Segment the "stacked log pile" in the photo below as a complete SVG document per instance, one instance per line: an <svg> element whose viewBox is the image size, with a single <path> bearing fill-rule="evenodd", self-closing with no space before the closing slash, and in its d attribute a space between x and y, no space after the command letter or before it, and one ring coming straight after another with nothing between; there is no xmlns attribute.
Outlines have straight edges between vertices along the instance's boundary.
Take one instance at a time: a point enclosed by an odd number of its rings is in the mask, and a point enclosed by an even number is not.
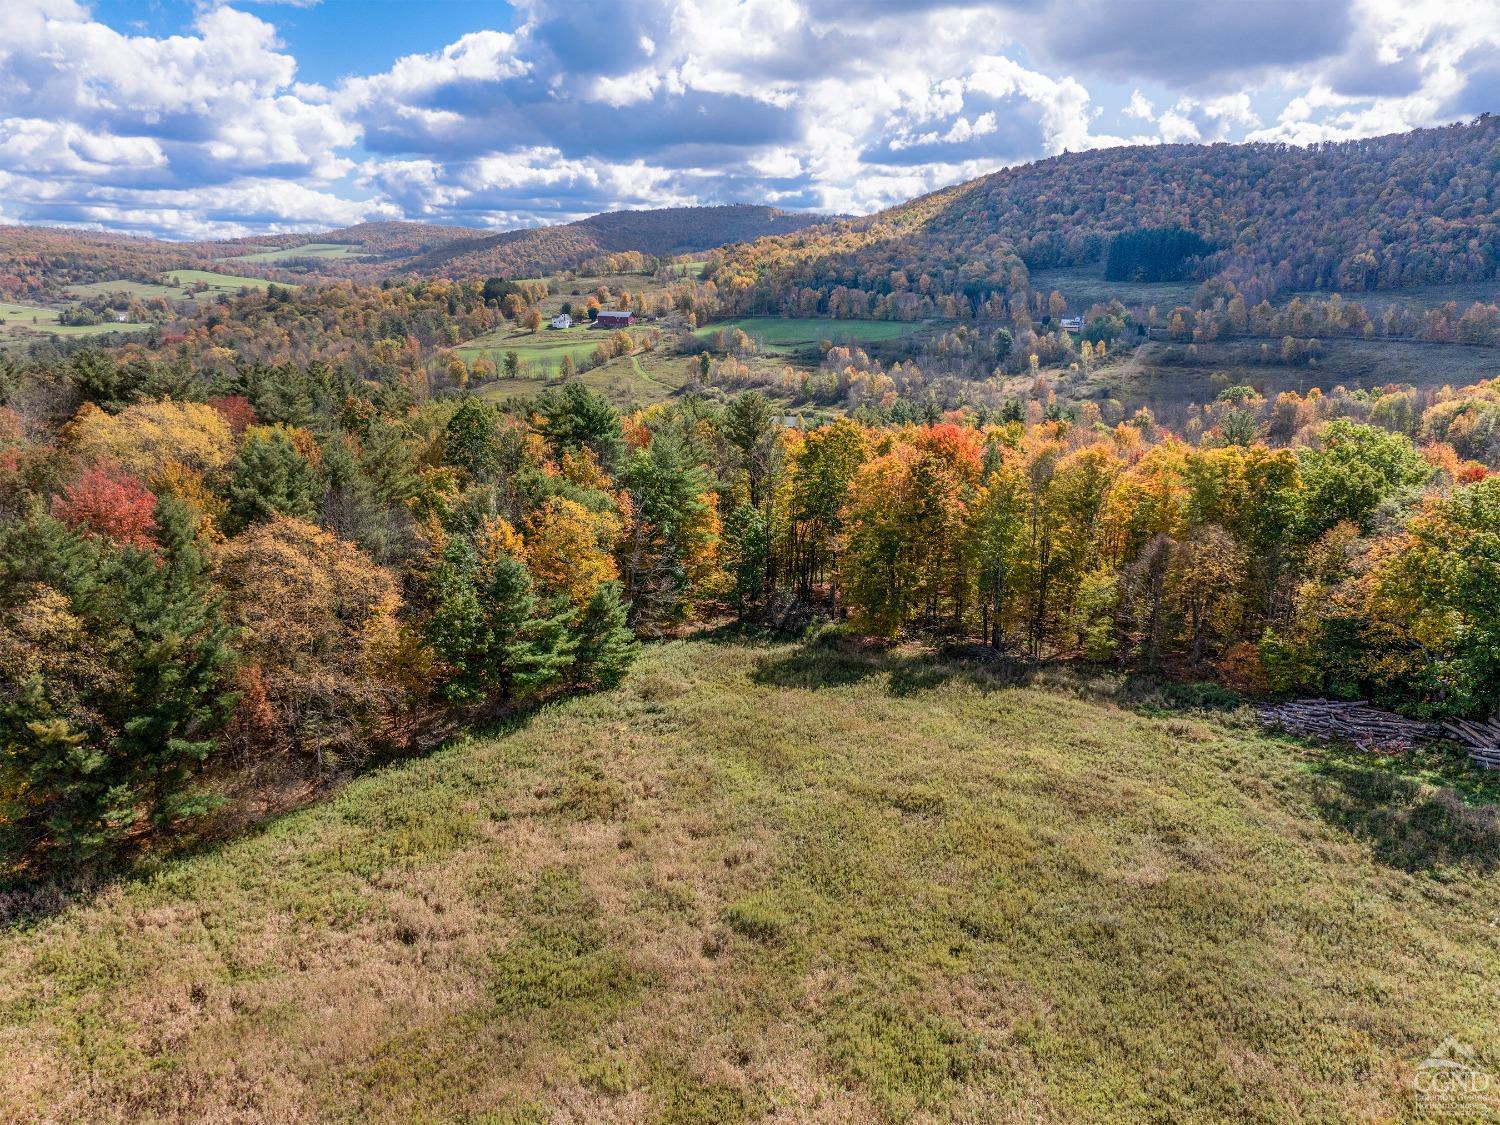
<svg viewBox="0 0 1500 1125"><path fill-rule="evenodd" d="M1311 699L1262 706L1257 713L1261 726L1312 739L1348 742L1366 751L1384 753L1406 752L1422 744L1447 739L1462 745L1474 763L1490 769L1500 769L1500 717L1483 721L1453 720L1430 722L1410 719L1364 703Z"/></svg>
<svg viewBox="0 0 1500 1125"><path fill-rule="evenodd" d="M1465 746L1471 759L1488 769L1500 769L1500 716L1483 721L1459 720L1446 720L1441 725L1445 736Z"/></svg>

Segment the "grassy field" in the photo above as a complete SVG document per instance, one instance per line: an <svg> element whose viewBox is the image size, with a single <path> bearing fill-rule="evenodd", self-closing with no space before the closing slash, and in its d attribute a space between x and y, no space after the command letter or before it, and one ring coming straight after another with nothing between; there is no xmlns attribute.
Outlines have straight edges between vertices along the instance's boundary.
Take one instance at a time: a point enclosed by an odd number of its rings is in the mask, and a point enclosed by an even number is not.
<svg viewBox="0 0 1500 1125"><path fill-rule="evenodd" d="M821 341L828 340L837 344L875 342L894 339L920 329L920 324L908 322L811 318L746 317L728 321L716 322L697 329L696 335L707 338L722 330L728 333L737 327L759 343L766 353L789 354L816 347Z"/></svg>
<svg viewBox="0 0 1500 1125"><path fill-rule="evenodd" d="M60 309L29 306L0 302L0 342L21 343L34 332L61 337L94 336L117 332L133 332L147 329L148 325L130 322L112 322L96 325L71 326L58 324Z"/></svg>
<svg viewBox="0 0 1500 1125"><path fill-rule="evenodd" d="M243 288L264 289L273 283L265 279L191 269L170 271L163 275L175 285L186 286L201 283L207 285L210 290L236 292Z"/></svg>
<svg viewBox="0 0 1500 1125"><path fill-rule="evenodd" d="M123 292L142 301L160 297L167 300L180 300L187 296L184 287L164 285L123 280L96 282L71 286L65 291L68 295L77 298L86 298Z"/></svg>
<svg viewBox="0 0 1500 1125"><path fill-rule="evenodd" d="M557 375L563 356L571 357L575 365L589 356L610 333L582 326L559 330L543 327L536 333L505 326L453 349L468 363L482 357L491 359L499 369L507 352L516 351L521 363L530 368L534 377L549 378Z"/></svg>
<svg viewBox="0 0 1500 1125"><path fill-rule="evenodd" d="M1106 391L1127 404L1176 404L1211 401L1225 386L1240 383L1257 387L1269 398L1286 389L1304 393L1316 386L1325 390L1338 386L1370 388L1392 383L1439 387L1468 385L1500 374L1500 349L1468 347L1403 340L1332 339L1322 341L1324 353L1316 365L1287 366L1254 362L1262 342L1270 344L1273 354L1280 354L1278 341L1240 340L1197 345L1196 354L1189 354L1185 346L1151 342L1134 350L1122 362L1103 367L1083 390Z"/></svg>
<svg viewBox="0 0 1500 1125"><path fill-rule="evenodd" d="M199 282L209 285L208 290L195 296L199 301L210 299L219 292L239 292L242 288L264 289L272 283L264 279L197 270L179 270L163 275L174 284L166 285L123 280L90 283L68 287L67 295L78 298L124 292L143 301L160 297L169 300L185 300L194 296L187 291L188 286Z"/></svg>
<svg viewBox="0 0 1500 1125"><path fill-rule="evenodd" d="M1180 305L1190 305L1199 283L1195 281L1147 283L1105 281L1103 277L1103 262L1086 266L1036 270L1029 273L1032 290L1042 293L1062 292L1073 312L1082 313L1092 304L1116 299L1128 306L1156 306L1163 320L1169 310ZM1362 303L1371 317L1378 319L1388 306L1395 305L1420 310L1438 307L1452 301L1462 310L1475 301L1494 303L1500 300L1500 280L1457 284L1414 287L1405 289L1341 294L1344 300ZM1286 292L1275 299L1274 304L1284 304L1297 297L1307 300L1327 300L1331 291Z"/></svg>
<svg viewBox="0 0 1500 1125"><path fill-rule="evenodd" d="M1490 303L1500 302L1500 280L1421 286L1402 289L1340 294L1345 301L1357 301L1364 305L1371 318L1379 318L1388 306L1395 305L1420 310L1439 307L1451 301L1462 311L1475 301ZM1327 292L1305 291L1297 295L1305 299L1327 299ZM1277 301L1291 300L1291 294Z"/></svg>
<svg viewBox="0 0 1500 1125"><path fill-rule="evenodd" d="M0 317L7 325L16 324L23 326L40 328L56 325L60 310L2 302L0 302Z"/></svg>
<svg viewBox="0 0 1500 1125"><path fill-rule="evenodd" d="M241 261L250 262L278 262L293 259L315 258L324 259L334 259L366 256L358 246L347 244L319 243L307 243L299 246L269 250L222 259L227 262Z"/></svg>
<svg viewBox="0 0 1500 1125"><path fill-rule="evenodd" d="M1126 708L1113 682L1007 687L922 655L711 638L652 646L620 690L554 705L506 730L365 776L324 804L0 935L0 1118L14 1120L742 1121L1398 1120L1418 1117L1413 1068L1451 1034L1494 1070L1500 996L1493 829L1460 858L1440 844L1426 780L1393 761L1311 752L1212 715Z"/></svg>
<svg viewBox="0 0 1500 1125"><path fill-rule="evenodd" d="M603 393L621 410L663 401L678 391L687 380L689 358L679 356L668 356L649 351L615 359L573 378ZM501 379L478 388L480 397L499 402L514 398L523 399L534 397L550 386L561 385L562 379L555 377L531 377L515 379Z"/></svg>
<svg viewBox="0 0 1500 1125"><path fill-rule="evenodd" d="M1157 306L1163 318L1171 308L1189 303L1199 283L1193 281L1140 283L1106 281L1103 277L1103 262L1087 266L1037 270L1030 273L1030 286L1036 292L1047 294L1061 291L1073 313L1082 313L1095 303L1105 303L1114 298L1129 306Z"/></svg>

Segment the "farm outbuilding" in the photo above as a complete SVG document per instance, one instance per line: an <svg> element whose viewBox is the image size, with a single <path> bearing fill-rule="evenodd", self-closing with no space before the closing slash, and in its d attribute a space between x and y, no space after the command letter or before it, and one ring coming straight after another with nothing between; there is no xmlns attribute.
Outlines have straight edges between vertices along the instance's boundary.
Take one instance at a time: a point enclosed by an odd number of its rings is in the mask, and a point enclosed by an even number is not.
<svg viewBox="0 0 1500 1125"><path fill-rule="evenodd" d="M628 327L634 323L633 312L622 310L600 310L595 321L595 327L612 329Z"/></svg>

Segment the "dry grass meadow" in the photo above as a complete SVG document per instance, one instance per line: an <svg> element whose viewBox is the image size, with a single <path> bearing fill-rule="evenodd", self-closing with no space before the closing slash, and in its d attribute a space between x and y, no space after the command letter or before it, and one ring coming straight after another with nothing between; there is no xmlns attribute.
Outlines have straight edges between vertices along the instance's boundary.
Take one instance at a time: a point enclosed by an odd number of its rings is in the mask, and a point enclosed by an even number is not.
<svg viewBox="0 0 1500 1125"><path fill-rule="evenodd" d="M1235 712L1176 711L1105 680L1007 686L923 654L712 637L654 645L619 691L553 705L509 728L361 777L332 799L209 852L169 861L80 903L0 932L0 1119L23 1121L741 1121L1407 1120L1422 1112L1410 1085L1414 1065L1450 1034L1474 1046L1493 1069L1500 995L1494 840L1478 830L1460 840L1433 818L1440 797L1480 803L1490 794L1444 760L1398 763L1342 757L1259 736Z"/></svg>

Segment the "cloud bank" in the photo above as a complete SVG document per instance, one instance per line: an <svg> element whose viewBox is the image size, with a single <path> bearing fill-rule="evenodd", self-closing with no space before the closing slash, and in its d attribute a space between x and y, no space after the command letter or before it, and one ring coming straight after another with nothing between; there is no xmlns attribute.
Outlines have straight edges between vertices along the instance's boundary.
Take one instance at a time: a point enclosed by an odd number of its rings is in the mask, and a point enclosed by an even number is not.
<svg viewBox="0 0 1500 1125"><path fill-rule="evenodd" d="M1500 103L1500 10L1420 0L1272 0L1231 8L1167 0L919 3L900 0L640 0L608 10L517 0L509 30L479 26L438 50L391 59L387 68L325 85L303 81L277 30L278 9L228 3L199 6L177 35L136 35L105 24L80 0L13 0L0 7L0 221L62 223L185 238L325 227L402 217L496 228L561 221L612 208L744 202L859 214L1009 164L1079 149L1119 144L1260 140L1306 143L1371 135L1472 117ZM381 7L390 18L421 20L421 5Z"/></svg>

